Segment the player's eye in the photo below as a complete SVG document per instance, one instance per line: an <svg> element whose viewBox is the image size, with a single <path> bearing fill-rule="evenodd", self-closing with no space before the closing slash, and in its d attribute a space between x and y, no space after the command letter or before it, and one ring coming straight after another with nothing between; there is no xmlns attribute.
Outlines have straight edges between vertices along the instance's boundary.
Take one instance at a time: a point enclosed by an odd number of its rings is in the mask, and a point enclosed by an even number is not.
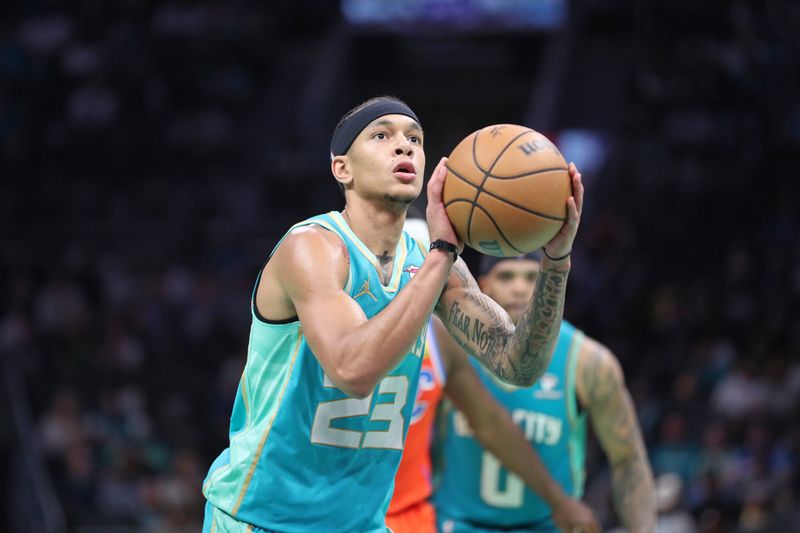
<svg viewBox="0 0 800 533"><path fill-rule="evenodd" d="M507 272L501 272L499 273L498 274L498 279L503 282L505 282L509 281L514 277L513 273Z"/></svg>
<svg viewBox="0 0 800 533"><path fill-rule="evenodd" d="M415 143L416 144L420 144L422 143L422 139L420 137L413 135L408 137L409 142Z"/></svg>
<svg viewBox="0 0 800 533"><path fill-rule="evenodd" d="M387 138L388 136L383 132L378 132L373 135L373 138L375 138L379 140L383 140Z"/></svg>

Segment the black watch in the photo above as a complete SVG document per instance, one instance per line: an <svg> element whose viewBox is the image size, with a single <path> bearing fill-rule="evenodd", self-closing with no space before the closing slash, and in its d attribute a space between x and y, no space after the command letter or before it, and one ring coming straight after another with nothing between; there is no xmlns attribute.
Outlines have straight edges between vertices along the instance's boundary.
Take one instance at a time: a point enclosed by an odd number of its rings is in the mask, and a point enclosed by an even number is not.
<svg viewBox="0 0 800 533"><path fill-rule="evenodd" d="M458 258L459 253L457 246L451 243L441 239L438 239L432 242L431 242L429 250L431 251L437 249L452 253L454 263Z"/></svg>

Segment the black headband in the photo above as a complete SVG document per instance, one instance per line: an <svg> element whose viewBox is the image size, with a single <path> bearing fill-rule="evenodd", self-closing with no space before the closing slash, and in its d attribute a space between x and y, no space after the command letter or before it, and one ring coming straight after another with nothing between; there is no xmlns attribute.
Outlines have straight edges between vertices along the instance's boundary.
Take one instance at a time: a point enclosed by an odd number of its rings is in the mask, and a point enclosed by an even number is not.
<svg viewBox="0 0 800 533"><path fill-rule="evenodd" d="M510 260L531 260L541 262L542 260L542 253L541 249L537 249L537 250L520 256L504 257L500 257L485 255L481 256L480 267L480 275L487 275L499 262Z"/></svg>
<svg viewBox="0 0 800 533"><path fill-rule="evenodd" d="M420 122L412 110L406 105L398 101L386 99L377 101L359 110L345 120L339 129L335 131L330 146L331 156L344 155L352 144L355 139L366 126L378 117L391 114L398 114L407 116L413 119L420 125Z"/></svg>

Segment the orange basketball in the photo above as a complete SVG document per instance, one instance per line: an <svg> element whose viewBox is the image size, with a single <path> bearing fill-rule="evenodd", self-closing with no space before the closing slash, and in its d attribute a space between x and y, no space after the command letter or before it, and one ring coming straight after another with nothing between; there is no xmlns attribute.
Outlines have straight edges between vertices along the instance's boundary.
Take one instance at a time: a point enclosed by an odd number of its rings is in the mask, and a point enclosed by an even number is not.
<svg viewBox="0 0 800 533"><path fill-rule="evenodd" d="M520 125L503 124L485 127L471 134L458 144L448 158L443 198L448 216L459 236L469 246L485 254L503 257L512 257L533 251L543 246L559 231L567 217L566 201L572 194L571 180L565 160L555 145L540 133Z"/></svg>

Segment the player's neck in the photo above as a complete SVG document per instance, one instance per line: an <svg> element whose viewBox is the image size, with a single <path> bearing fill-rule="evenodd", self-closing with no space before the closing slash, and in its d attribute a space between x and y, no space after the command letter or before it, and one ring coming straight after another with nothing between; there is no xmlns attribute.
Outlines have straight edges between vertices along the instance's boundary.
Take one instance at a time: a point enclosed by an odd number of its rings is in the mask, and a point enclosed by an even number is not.
<svg viewBox="0 0 800 533"><path fill-rule="evenodd" d="M402 233L406 215L404 210L381 208L359 198L349 200L342 214L352 230L376 257L387 256L393 256Z"/></svg>

